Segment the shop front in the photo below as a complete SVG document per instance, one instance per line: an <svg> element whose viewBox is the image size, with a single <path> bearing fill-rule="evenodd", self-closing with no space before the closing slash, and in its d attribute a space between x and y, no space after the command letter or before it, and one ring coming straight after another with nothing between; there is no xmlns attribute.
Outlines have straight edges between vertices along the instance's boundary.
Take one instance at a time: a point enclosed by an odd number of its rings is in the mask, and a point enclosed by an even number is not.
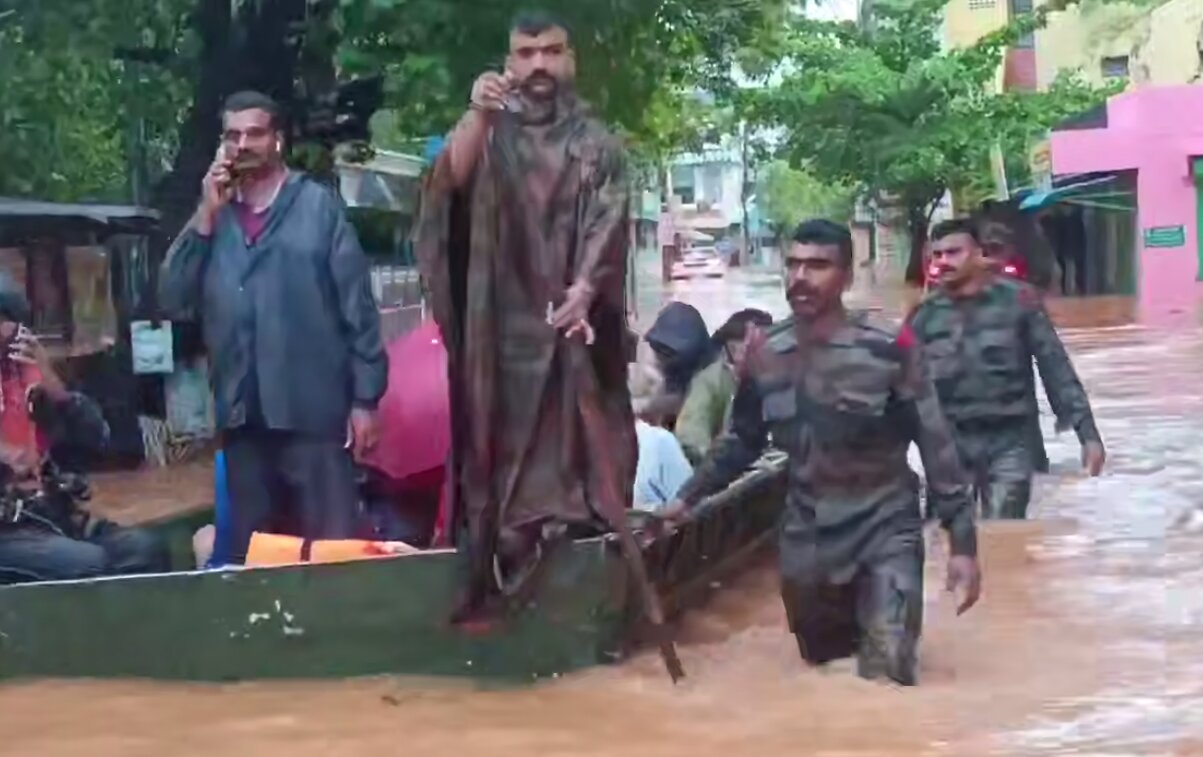
<svg viewBox="0 0 1203 757"><path fill-rule="evenodd" d="M1110 98L1104 106L1052 131L1049 140L1054 186L1025 200L1030 209L1047 215L1041 224L1054 247L1073 250L1069 275L1062 279L1068 293L1123 295L1134 289L1137 318L1144 323L1162 325L1198 322L1199 299L1203 289L1203 245L1199 233L1203 222L1203 85L1140 88Z"/></svg>

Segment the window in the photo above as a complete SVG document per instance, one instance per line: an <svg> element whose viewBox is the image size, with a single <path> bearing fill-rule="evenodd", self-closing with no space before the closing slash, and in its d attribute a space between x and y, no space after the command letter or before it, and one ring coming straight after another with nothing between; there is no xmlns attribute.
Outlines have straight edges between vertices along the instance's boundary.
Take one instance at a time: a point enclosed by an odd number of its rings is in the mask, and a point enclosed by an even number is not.
<svg viewBox="0 0 1203 757"><path fill-rule="evenodd" d="M701 191L699 197L708 201L713 205L717 205L723 203L723 167L719 165L705 165L701 171Z"/></svg>
<svg viewBox="0 0 1203 757"><path fill-rule="evenodd" d="M682 166L674 166L671 171L672 192L681 198L682 204L693 204L695 200L695 181L694 168L691 164Z"/></svg>
<svg viewBox="0 0 1203 757"><path fill-rule="evenodd" d="M996 6L996 0L968 0L968 5L970 10L980 10L991 9Z"/></svg>
<svg viewBox="0 0 1203 757"><path fill-rule="evenodd" d="M1110 56L1102 58L1101 63L1101 71L1104 78L1127 78L1129 74L1129 56Z"/></svg>
<svg viewBox="0 0 1203 757"><path fill-rule="evenodd" d="M1032 0L1009 0L1009 8L1012 21L1017 17L1031 13L1033 8L1033 4ZM1031 32L1026 32L1017 39L1014 47L1017 49L1030 49L1034 48L1034 34Z"/></svg>

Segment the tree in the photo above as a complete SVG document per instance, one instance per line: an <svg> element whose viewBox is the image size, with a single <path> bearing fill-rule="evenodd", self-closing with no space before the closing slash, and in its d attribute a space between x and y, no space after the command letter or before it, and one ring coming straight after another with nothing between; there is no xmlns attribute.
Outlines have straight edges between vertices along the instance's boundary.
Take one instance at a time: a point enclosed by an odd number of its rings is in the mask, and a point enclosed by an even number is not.
<svg viewBox="0 0 1203 757"><path fill-rule="evenodd" d="M547 0L542 5L568 22L578 57L581 92L606 120L621 130L635 148L654 156L674 150L695 137L699 105L691 93L697 88L708 89L730 77L733 54L782 17L785 0L593 0ZM340 7L341 48L340 64L347 73L383 70L386 77L386 107L395 112L393 140L444 133L462 113L472 81L487 68L501 70L505 56L508 25L515 12L531 5L523 0L494 0L486 4L471 0L349 0Z"/></svg>
<svg viewBox="0 0 1203 757"><path fill-rule="evenodd" d="M963 49L941 50L940 37L941 13L946 0L878 0L866 6L861 24L833 23L794 17L783 32L768 39L757 52L760 61L784 61L773 69L780 81L742 95L746 107L761 124L784 130L783 155L794 165L806 165L823 182L852 185L881 203L895 203L903 210L912 240L908 280L918 280L930 216L949 189L980 191L988 185L990 149L1000 140L1005 152L1025 155L1027 140L1066 117L1102 101L1109 91L1094 89L1073 78L1062 79L1047 92L991 92L1004 51L1022 34L1044 24L1048 13L1063 8L1067 1L1052 2Z"/></svg>
<svg viewBox="0 0 1203 757"><path fill-rule="evenodd" d="M852 216L855 200L855 188L848 186L833 186L822 182L809 171L796 169L783 160L775 160L764 169L759 189L760 203L766 218L772 224L779 235L787 234L799 223L807 218L824 217L839 221L848 221Z"/></svg>
<svg viewBox="0 0 1203 757"><path fill-rule="evenodd" d="M187 98L186 81L174 70L144 67L139 61L119 58L120 49L154 49L184 45L186 0L98 0L86 4L64 0L14 0L5 4L10 12L0 18L0 70L5 84L0 89L0 155L5 156L5 169L0 175L0 194L30 195L53 200L120 199L131 192L130 161L135 133L144 148L137 153L152 167L173 151L178 120Z"/></svg>
<svg viewBox="0 0 1203 757"><path fill-rule="evenodd" d="M277 98L297 116L316 99L328 97L337 82L358 75L383 74L389 142L445 132L462 111L472 80L487 67L501 67L509 21L521 0L271 0L3 0L12 12L0 17L0 63L6 79L0 97L0 148L21 170L7 170L0 191L62 199L129 199L132 164L171 165L151 194L169 236L185 222L195 202L197 186L217 147L220 102L236 89L257 88ZM662 156L695 138L707 122L691 92L729 77L731 55L779 15L787 0L603 0L587 3L550 0L545 5L568 20L581 62L581 89L605 119L616 125L643 155ZM329 159L328 145L294 129L293 155L309 164ZM147 161L126 149L152 143Z"/></svg>

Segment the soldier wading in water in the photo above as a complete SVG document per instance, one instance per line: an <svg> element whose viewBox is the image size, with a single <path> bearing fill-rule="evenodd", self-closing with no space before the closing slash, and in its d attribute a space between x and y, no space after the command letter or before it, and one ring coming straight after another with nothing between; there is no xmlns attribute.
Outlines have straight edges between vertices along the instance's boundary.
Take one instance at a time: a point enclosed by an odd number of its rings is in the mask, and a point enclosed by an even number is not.
<svg viewBox="0 0 1203 757"><path fill-rule="evenodd" d="M981 501L983 518L1025 519L1030 499L1032 475L1040 456L1032 441L1031 427L1038 413L1032 364L1035 359L1052 409L1060 421L1075 430L1082 446L1082 463L1091 476L1099 476L1105 461L1105 451L1084 389L1035 289L1023 282L996 274L985 262L976 227L970 220L957 219L938 224L932 231L931 259L938 272L939 287L920 304L910 321L932 375L941 405L952 426L963 465L972 473Z"/></svg>
<svg viewBox="0 0 1203 757"><path fill-rule="evenodd" d="M719 439L680 494L668 517L683 518L701 499L726 487L760 456L769 435L789 454L788 488L779 544L782 592L789 623L804 659L815 666L856 653L860 676L913 685L916 681L916 652L922 624L924 544L917 477L906 462L909 445L916 441L922 456L930 496L951 541L947 588L959 593L959 612L969 609L980 596L980 581L970 486L958 463L956 449L910 333L845 310L841 296L852 280L852 240L847 228L823 219L802 223L785 254L789 300L794 316L753 342L736 397L731 431Z"/></svg>

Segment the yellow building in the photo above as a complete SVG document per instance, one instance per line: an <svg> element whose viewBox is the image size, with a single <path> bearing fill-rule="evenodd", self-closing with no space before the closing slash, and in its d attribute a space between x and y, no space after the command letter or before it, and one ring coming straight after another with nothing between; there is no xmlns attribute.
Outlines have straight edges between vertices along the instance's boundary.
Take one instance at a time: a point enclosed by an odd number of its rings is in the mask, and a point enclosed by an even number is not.
<svg viewBox="0 0 1203 757"><path fill-rule="evenodd" d="M983 36L1005 25L1010 17L1010 0L951 0L945 8L944 17L944 32L946 41L950 47L965 47L971 45Z"/></svg>
<svg viewBox="0 0 1203 757"><path fill-rule="evenodd" d="M953 48L970 46L985 35L1002 27L1017 15L1031 12L1033 0L950 0L944 10L944 38L947 46ZM1036 85L1035 70L1035 39L1029 34L1019 40L1013 48L1008 51L997 72L995 83L996 89L1034 89Z"/></svg>
<svg viewBox="0 0 1203 757"><path fill-rule="evenodd" d="M1076 71L1087 81L1100 85L1114 79L1127 79L1131 86L1184 84L1203 81L1203 0L1159 0L1136 2L1084 0L1071 8L1050 15L1048 25L1009 51L999 76L1008 88L1047 88L1061 72ZM951 0L945 11L945 40L950 47L966 46L1006 24L1013 15L1031 10L1033 0ZM1037 7L1047 0L1035 0Z"/></svg>
<svg viewBox="0 0 1203 757"><path fill-rule="evenodd" d="M1051 15L1047 27L1036 34L1037 85L1046 89L1061 71L1077 71L1085 80L1098 84L1117 78L1127 78L1131 86L1184 84L1200 81L1203 39L1203 0L1171 0L1151 5L1147 3L1102 2L1087 0L1080 5Z"/></svg>

